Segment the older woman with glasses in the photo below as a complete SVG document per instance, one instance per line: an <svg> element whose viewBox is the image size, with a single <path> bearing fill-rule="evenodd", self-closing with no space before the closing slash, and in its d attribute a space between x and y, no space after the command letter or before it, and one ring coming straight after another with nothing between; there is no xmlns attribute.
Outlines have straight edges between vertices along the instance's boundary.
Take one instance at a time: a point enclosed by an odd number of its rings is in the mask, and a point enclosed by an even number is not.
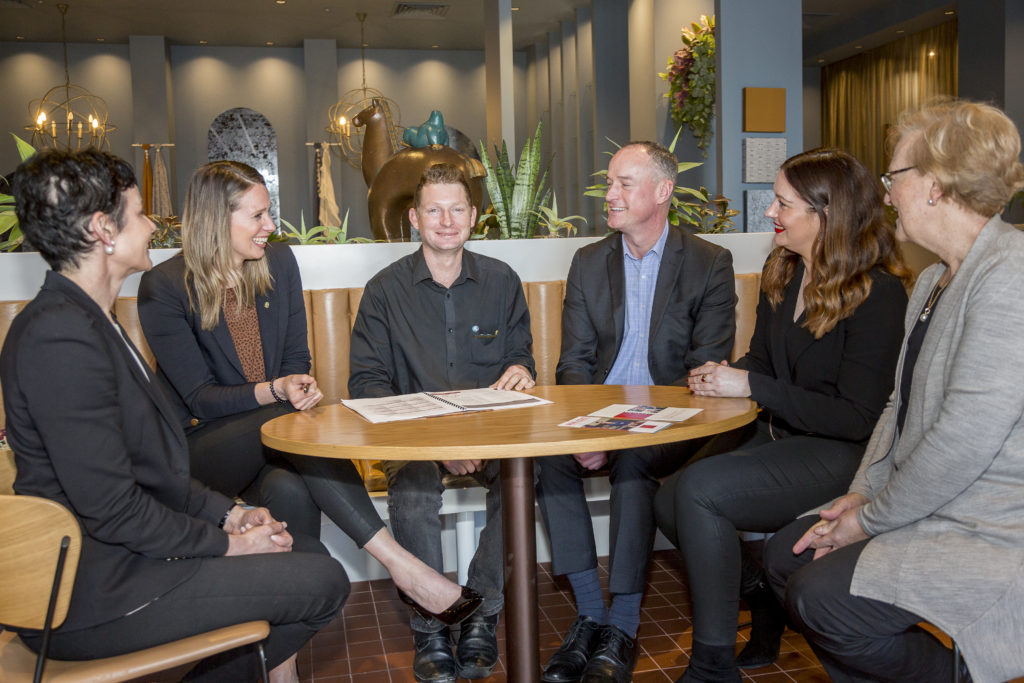
<svg viewBox="0 0 1024 683"><path fill-rule="evenodd" d="M941 261L922 272L908 306L903 347L895 377L896 389L875 429L849 492L816 514L799 519L772 538L765 554L770 581L834 681L937 681L952 678L954 662L946 646L917 625L927 619L959 642L974 681L1001 681L1024 674L1024 411L1024 296L1024 235L998 217L1010 197L1024 186L1020 136L1012 121L995 107L970 102L940 103L903 116L893 133L895 145L890 171L882 176L888 200L898 213L897 236L933 251Z"/></svg>

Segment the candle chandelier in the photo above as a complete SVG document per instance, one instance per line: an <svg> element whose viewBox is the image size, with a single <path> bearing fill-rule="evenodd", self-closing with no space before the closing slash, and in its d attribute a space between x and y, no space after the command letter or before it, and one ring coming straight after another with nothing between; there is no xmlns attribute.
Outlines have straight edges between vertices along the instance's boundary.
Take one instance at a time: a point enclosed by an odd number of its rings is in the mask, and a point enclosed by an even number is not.
<svg viewBox="0 0 1024 683"><path fill-rule="evenodd" d="M61 14L61 36L65 78L64 83L53 87L41 98L30 102L29 110L34 122L24 128L32 133L32 143L37 149L50 148L72 151L85 147L110 148L106 136L115 131L116 127L108 123L108 109L105 101L84 88L70 82L66 33L67 4L58 4L57 7Z"/></svg>
<svg viewBox="0 0 1024 683"><path fill-rule="evenodd" d="M365 49L367 45L365 38L365 21L368 14L360 12L355 14L360 23L360 36L362 71L362 82L360 88L348 91L329 110L327 132L331 134L331 141L339 146L348 163L355 168L360 169L363 134L364 129L353 125L352 119L376 100L382 107L387 122L387 126L393 149L400 149L401 143L398 133L398 124L400 120L400 111L397 104L378 90L366 86Z"/></svg>

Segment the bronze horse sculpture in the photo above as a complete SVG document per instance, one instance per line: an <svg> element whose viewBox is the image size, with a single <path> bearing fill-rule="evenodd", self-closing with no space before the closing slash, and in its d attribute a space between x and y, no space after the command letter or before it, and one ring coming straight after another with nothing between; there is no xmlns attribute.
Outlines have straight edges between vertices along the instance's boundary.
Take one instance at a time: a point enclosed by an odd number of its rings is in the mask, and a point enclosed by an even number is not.
<svg viewBox="0 0 1024 683"><path fill-rule="evenodd" d="M448 163L460 169L470 184L472 204L479 209L482 202L483 192L481 179L486 174L479 160L466 157L450 147L438 145L420 148L407 148L395 153L388 130L388 123L382 104L375 98L369 106L351 120L357 126L366 126L363 141L361 162L363 175L368 187L368 205L371 228L374 239L384 241L409 241L411 229L408 214L413 205L415 189L423 172L433 164Z"/></svg>

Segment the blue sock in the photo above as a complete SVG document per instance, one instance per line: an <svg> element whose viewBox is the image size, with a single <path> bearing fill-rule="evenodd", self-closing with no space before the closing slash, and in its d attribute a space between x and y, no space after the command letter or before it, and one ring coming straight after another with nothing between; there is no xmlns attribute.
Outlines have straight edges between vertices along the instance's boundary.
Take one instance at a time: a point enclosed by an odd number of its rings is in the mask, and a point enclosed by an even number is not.
<svg viewBox="0 0 1024 683"><path fill-rule="evenodd" d="M577 605L578 615L591 617L601 624L605 623L607 613L597 568L567 574L568 578L572 586Z"/></svg>
<svg viewBox="0 0 1024 683"><path fill-rule="evenodd" d="M643 593L639 593L619 594L613 595L611 606L608 615L608 624L616 627L634 639L638 629L640 618L640 610Z"/></svg>

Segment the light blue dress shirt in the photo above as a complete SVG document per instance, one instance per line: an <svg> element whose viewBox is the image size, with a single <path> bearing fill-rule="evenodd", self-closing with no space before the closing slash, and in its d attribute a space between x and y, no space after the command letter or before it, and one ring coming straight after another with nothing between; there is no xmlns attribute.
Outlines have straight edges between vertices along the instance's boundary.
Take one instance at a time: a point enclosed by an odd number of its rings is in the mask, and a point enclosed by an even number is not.
<svg viewBox="0 0 1024 683"><path fill-rule="evenodd" d="M668 222L656 244L641 258L633 257L623 237L623 257L626 293L623 338L616 360L604 383L624 385L653 385L648 363L648 351L651 311L660 264L668 233Z"/></svg>

